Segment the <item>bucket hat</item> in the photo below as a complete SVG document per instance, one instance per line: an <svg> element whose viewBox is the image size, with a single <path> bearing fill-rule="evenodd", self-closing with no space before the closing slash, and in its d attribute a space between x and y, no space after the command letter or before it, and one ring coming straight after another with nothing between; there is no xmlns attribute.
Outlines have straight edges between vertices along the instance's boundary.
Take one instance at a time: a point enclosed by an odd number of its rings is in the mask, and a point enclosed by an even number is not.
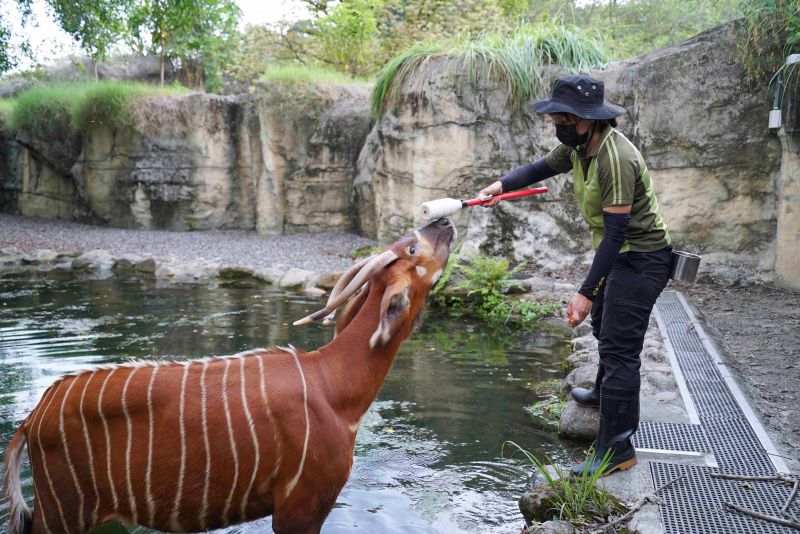
<svg viewBox="0 0 800 534"><path fill-rule="evenodd" d="M575 75L555 80L550 99L535 102L533 106L535 111L539 113L570 113L585 119L598 120L615 118L625 111L623 108L604 103L604 85L602 81L585 76Z"/></svg>

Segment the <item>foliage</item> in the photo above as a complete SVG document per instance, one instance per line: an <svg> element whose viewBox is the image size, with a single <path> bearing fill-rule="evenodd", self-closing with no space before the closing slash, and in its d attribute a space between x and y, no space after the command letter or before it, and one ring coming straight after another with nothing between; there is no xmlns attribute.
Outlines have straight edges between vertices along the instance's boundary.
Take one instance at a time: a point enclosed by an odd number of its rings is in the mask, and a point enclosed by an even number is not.
<svg viewBox="0 0 800 534"><path fill-rule="evenodd" d="M605 456L600 462L600 468L593 474L588 473L588 465L595 459L595 450L591 451L587 458L586 467L579 476L572 476L560 466L549 462L552 467L552 473L547 465L516 443L511 441L506 441L501 450L502 457L506 445L513 447L515 452L521 452L528 463L536 469L550 487L555 491L550 504L553 512L559 519L575 524L579 524L591 520L607 521L609 516L616 513L625 513L625 509L618 501L606 492L596 487L596 483L601 477L604 470L610 463L613 451L609 450Z"/></svg>
<svg viewBox="0 0 800 534"><path fill-rule="evenodd" d="M82 96L72 112L72 123L78 131L85 132L94 127L103 125L113 129L117 129L131 125L132 121L131 112L131 104L137 97L161 95L179 95L188 92L184 87L176 86L156 87L140 83L120 82L107 81L86 86Z"/></svg>
<svg viewBox="0 0 800 534"><path fill-rule="evenodd" d="M329 15L321 19L317 25L318 37L320 41L322 54L332 63L337 65L343 70L355 76L361 74L370 54L369 42L375 37L377 30L377 11L383 7L383 0L351 0L347 2L341 2L332 9Z"/></svg>
<svg viewBox="0 0 800 534"><path fill-rule="evenodd" d="M137 83L103 81L96 83L79 83L40 85L21 93L13 102L11 112L11 126L13 130L27 132L34 136L47 138L67 135L71 132L84 132L97 125L105 125L111 128L120 128L129 125L131 120L130 109L131 102L137 97L160 94L180 94L186 89L170 87L160 88Z"/></svg>
<svg viewBox="0 0 800 534"><path fill-rule="evenodd" d="M740 0L741 9L746 20L745 37L741 42L740 47L748 74L761 81L768 80L777 70L785 68L784 61L787 55L800 52L800 4L795 0Z"/></svg>
<svg viewBox="0 0 800 534"><path fill-rule="evenodd" d="M509 260L505 258L491 257L484 257L477 255L471 255L468 262L458 263L459 270L465 275L465 279L456 288L467 290L467 297L475 297L474 308L478 315L492 321L506 321L510 313L510 307L505 293L511 286L520 286L519 282L509 278L524 268L524 264L520 264L509 271Z"/></svg>
<svg viewBox="0 0 800 534"><path fill-rule="evenodd" d="M429 41L416 44L389 61L378 74L371 101L373 113L378 114L398 99L402 87L424 77L430 59L434 57L446 57L448 72L466 72L474 82L493 80L505 87L512 106L517 109L527 102L543 83L544 66L548 64L558 64L569 70L580 71L604 64L608 59L603 46L598 39L588 36L575 26L523 25L515 28L511 34L495 33L485 33L474 39L463 36L450 41Z"/></svg>
<svg viewBox="0 0 800 534"><path fill-rule="evenodd" d="M269 68L260 78L261 80L275 83L316 85L317 84L344 85L358 83L365 83L366 80L353 77L338 71L322 67L290 65L282 65Z"/></svg>
<svg viewBox="0 0 800 534"><path fill-rule="evenodd" d="M0 127L4 127L10 124L10 120L14 105L14 101L10 99L0 99Z"/></svg>
<svg viewBox="0 0 800 534"><path fill-rule="evenodd" d="M60 26L77 41L95 62L95 78L97 78L96 66L98 61L106 58L112 45L123 38L125 34L127 14L133 5L133 0L85 0L77 3L71 0L48 0Z"/></svg>
<svg viewBox="0 0 800 534"><path fill-rule="evenodd" d="M452 253L450 259L441 277L429 294L429 299L432 305L450 309L459 314L471 314L493 323L512 323L528 326L546 315L553 313L559 306L555 303L543 303L531 300L521 300L515 301L506 294L511 287L521 287L520 283L510 278L524 268L524 263L509 270L509 261L504 258L473 255L467 256ZM456 275L460 279L456 282L452 282Z"/></svg>
<svg viewBox="0 0 800 534"><path fill-rule="evenodd" d="M706 29L739 16L737 5L738 0L639 0L626 2L593 0L589 2L582 2L580 7L569 13L563 12L566 19L587 29L593 29L602 34L613 59L623 59L642 54L651 50L672 45L687 39Z"/></svg>
<svg viewBox="0 0 800 534"><path fill-rule="evenodd" d="M208 90L221 90L221 64L235 33L241 11L233 0L142 0L132 8L128 20L130 40L135 49L156 53L160 56L162 64L161 81L164 82L164 63L169 59L178 59L186 76L187 85L197 87L204 79Z"/></svg>
<svg viewBox="0 0 800 534"><path fill-rule="evenodd" d="M25 131L36 137L55 137L66 136L73 130L71 119L73 111L77 103L83 96L85 85L63 84L37 86L24 92L17 96L11 114L11 128L15 131Z"/></svg>
<svg viewBox="0 0 800 534"><path fill-rule="evenodd" d="M558 431L559 427L560 419L561 414L565 405L565 401L561 400L557 395L548 395L547 397L524 408L535 421L542 425L546 430Z"/></svg>

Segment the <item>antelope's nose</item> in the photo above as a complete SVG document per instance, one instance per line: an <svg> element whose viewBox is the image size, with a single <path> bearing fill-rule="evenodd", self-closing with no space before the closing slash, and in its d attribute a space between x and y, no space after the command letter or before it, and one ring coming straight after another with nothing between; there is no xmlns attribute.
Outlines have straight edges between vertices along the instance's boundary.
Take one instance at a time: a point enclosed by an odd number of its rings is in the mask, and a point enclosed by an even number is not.
<svg viewBox="0 0 800 534"><path fill-rule="evenodd" d="M452 227L453 225L452 221L448 218L447 217L443 217L438 221L440 225L446 228Z"/></svg>

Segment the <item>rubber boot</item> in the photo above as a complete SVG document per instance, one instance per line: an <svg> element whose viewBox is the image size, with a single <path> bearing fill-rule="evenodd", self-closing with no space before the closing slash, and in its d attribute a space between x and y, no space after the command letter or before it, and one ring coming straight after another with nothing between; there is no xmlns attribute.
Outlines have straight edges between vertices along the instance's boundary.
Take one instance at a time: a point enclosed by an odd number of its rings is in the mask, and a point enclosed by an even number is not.
<svg viewBox="0 0 800 534"><path fill-rule="evenodd" d="M607 476L616 471L629 469L637 463L634 448L630 439L637 429L639 422L639 390L635 390L605 387L601 387L600 414L600 425L598 437L595 443L593 455L572 468L572 474L576 476L586 475L590 477L601 469L601 464L605 456L609 453L609 462L601 476Z"/></svg>
<svg viewBox="0 0 800 534"><path fill-rule="evenodd" d="M595 387L591 389L576 387L571 390L571 396L581 406L593 408L599 408L600 404L600 389L604 372L604 368L601 361L598 365L598 369L595 382Z"/></svg>

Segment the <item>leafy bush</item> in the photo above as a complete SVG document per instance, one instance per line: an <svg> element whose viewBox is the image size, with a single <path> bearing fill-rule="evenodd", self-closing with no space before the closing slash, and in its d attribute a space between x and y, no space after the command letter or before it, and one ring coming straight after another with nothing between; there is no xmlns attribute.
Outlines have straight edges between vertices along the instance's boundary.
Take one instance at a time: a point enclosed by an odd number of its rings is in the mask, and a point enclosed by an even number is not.
<svg viewBox="0 0 800 534"><path fill-rule="evenodd" d="M378 74L371 100L372 111L377 116L387 107L397 101L402 87L423 78L430 59L437 57L446 57L449 72L466 72L474 82L492 80L504 86L512 107L518 110L542 86L544 67L549 64L557 64L571 71L582 71L605 64L609 57L601 40L585 30L572 26L546 24L536 25L525 24L518 27L508 34L500 33L485 33L476 38L460 37L450 41L428 41L415 44L388 62Z"/></svg>
<svg viewBox="0 0 800 534"><path fill-rule="evenodd" d="M27 132L36 137L55 137L69 135L73 130L71 117L76 106L83 96L85 85L67 84L54 84L37 86L22 93L16 98L11 115L11 125L13 130Z"/></svg>
<svg viewBox="0 0 800 534"><path fill-rule="evenodd" d="M562 520L575 524L580 524L588 521L599 522L607 522L610 515L622 513L626 511L622 504L615 498L608 493L596 487L596 483L601 477L603 472L610 462L613 451L609 450L605 457L600 461L600 468L593 474L588 473L588 469L584 469L580 475L574 477L557 464L550 462L552 466L552 472L545 464L515 442L506 441L500 451L503 456L506 444L513 447L515 452L520 452L525 457L526 461L540 473L546 482L555 491L550 503L553 514ZM587 459L587 466L595 459L595 452L591 451Z"/></svg>
<svg viewBox="0 0 800 534"><path fill-rule="evenodd" d="M138 83L105 81L96 83L81 83L40 85L26 91L17 97L12 106L11 121L12 128L17 131L25 131L35 136L48 137L68 134L72 132L85 132L94 126L105 125L114 129L130 126L131 122L130 107L134 99L141 96L160 95L175 95L185 93L187 89L180 87L159 87Z"/></svg>
<svg viewBox="0 0 800 534"><path fill-rule="evenodd" d="M455 314L471 314L493 323L514 323L526 326L556 311L561 306L554 302L540 302L532 300L514 300L506 293L513 287L521 288L520 282L511 278L525 266L524 262L509 270L509 260L498 257L466 256L452 253L450 259L440 279L430 293L429 299L433 305L454 310ZM453 278L459 279L454 283Z"/></svg>
<svg viewBox="0 0 800 534"><path fill-rule="evenodd" d="M0 126L5 127L10 126L10 120L14 105L14 101L9 99L0 99Z"/></svg>
<svg viewBox="0 0 800 534"><path fill-rule="evenodd" d="M83 132L95 126L104 125L113 129L117 129L131 125L131 105L134 99L142 96L165 95L177 95L184 94L189 91L181 86L171 86L159 87L138 83L112 82L102 82L88 85L87 84L82 97L73 111L72 119L76 129Z"/></svg>
<svg viewBox="0 0 800 534"><path fill-rule="evenodd" d="M317 67L296 65L282 65L271 67L259 78L264 81L291 84L320 84L343 85L358 83L366 83L367 80L355 77L333 70L321 67Z"/></svg>
<svg viewBox="0 0 800 534"><path fill-rule="evenodd" d="M760 80L769 79L778 69L783 68L785 57L793 53L800 53L800 4L795 0L740 0L740 6L745 18L745 37L740 44L740 51L743 55L745 66L749 74Z"/></svg>

